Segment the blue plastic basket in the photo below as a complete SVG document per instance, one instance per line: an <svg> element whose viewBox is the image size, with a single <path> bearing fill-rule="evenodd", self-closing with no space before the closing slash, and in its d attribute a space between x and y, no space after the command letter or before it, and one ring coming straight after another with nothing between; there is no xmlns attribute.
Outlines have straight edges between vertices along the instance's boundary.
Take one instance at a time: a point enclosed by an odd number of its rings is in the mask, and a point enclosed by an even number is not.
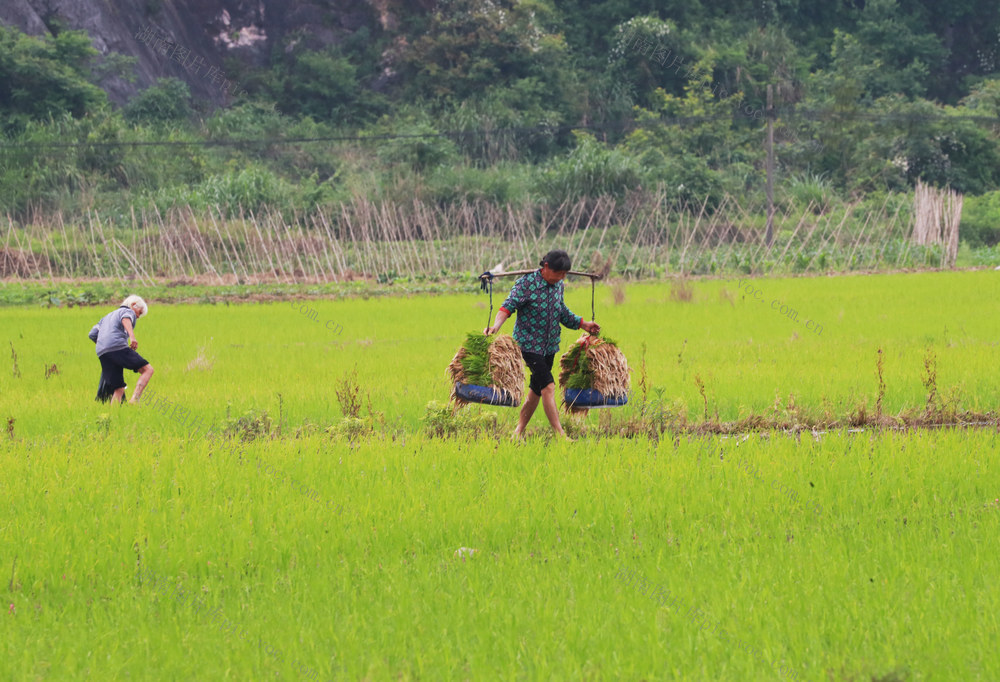
<svg viewBox="0 0 1000 682"><path fill-rule="evenodd" d="M518 403L515 402L512 395L507 391L484 386L464 384L460 382L456 382L455 389L456 396L464 401L498 406L517 407Z"/></svg>
<svg viewBox="0 0 1000 682"><path fill-rule="evenodd" d="M595 389L578 389L566 388L564 394L564 401L569 407L579 409L588 409L614 407L625 405L628 400L627 395L620 398L609 398Z"/></svg>

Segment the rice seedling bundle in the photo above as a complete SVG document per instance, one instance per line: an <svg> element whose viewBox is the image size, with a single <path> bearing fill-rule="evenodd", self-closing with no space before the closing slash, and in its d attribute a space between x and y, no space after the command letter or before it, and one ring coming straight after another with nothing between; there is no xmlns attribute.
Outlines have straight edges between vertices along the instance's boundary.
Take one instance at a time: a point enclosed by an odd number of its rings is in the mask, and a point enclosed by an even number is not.
<svg viewBox="0 0 1000 682"><path fill-rule="evenodd" d="M630 385L630 372L626 358L613 340L605 338L600 338L585 334L560 359L559 383L562 389L595 389L609 399L617 399L627 397Z"/></svg>
<svg viewBox="0 0 1000 682"><path fill-rule="evenodd" d="M507 392L516 405L523 399L524 381L524 373L519 346L509 334L490 337L474 332L467 335L466 340L456 353L447 369L452 382L451 400L460 406L467 402L456 395L457 383L479 386L484 386Z"/></svg>

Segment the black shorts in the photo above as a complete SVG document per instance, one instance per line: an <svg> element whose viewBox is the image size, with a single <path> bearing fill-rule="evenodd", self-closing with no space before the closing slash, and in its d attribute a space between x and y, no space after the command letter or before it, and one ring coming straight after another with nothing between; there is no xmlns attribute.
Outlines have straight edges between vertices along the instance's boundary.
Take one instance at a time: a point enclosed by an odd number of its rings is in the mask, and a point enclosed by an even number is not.
<svg viewBox="0 0 1000 682"><path fill-rule="evenodd" d="M123 374L123 369L130 369L137 372L149 363L133 349L128 348L120 350L110 351L100 356L102 371L99 398L102 392L113 391L126 386Z"/></svg>
<svg viewBox="0 0 1000 682"><path fill-rule="evenodd" d="M535 353L526 352L522 352L522 356L531 373L529 384L530 390L540 397L542 389L555 381L552 372L555 354L543 355Z"/></svg>

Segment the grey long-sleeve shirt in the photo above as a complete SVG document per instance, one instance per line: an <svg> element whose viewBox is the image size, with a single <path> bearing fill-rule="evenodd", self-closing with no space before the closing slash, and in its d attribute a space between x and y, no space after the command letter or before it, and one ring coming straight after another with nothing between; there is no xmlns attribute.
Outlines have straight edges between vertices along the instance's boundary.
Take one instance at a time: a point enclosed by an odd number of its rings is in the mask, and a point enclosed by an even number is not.
<svg viewBox="0 0 1000 682"><path fill-rule="evenodd" d="M137 323L135 312L126 306L122 306L103 317L90 331L89 338L96 343L96 352L98 356L114 351L125 349L129 347L129 337L123 326L122 321L126 316L130 319L134 330Z"/></svg>

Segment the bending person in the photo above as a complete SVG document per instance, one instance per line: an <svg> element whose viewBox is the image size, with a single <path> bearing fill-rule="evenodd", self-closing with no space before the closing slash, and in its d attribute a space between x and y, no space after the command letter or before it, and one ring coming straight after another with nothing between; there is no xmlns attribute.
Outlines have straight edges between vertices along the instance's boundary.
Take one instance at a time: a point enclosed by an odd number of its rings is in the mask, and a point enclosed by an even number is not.
<svg viewBox="0 0 1000 682"><path fill-rule="evenodd" d="M561 337L560 324L571 329L582 329L596 335L600 329L598 324L584 320L570 311L564 303L564 286L562 281L571 267L571 259L564 250L552 250L542 258L539 269L518 279L497 314L493 325L484 331L488 336L496 333L510 315L516 311L517 315L513 336L519 345L525 362L531 373L529 385L530 391L521 410L518 425L514 433L515 438L521 438L540 400L555 435L565 437L559 418L555 400L555 383L552 370L555 355L559 349Z"/></svg>
<svg viewBox="0 0 1000 682"><path fill-rule="evenodd" d="M138 344L134 332L137 320L148 313L148 306L142 298L136 295L130 295L123 302L120 307L104 316L90 331L89 338L96 343L96 352L101 363L102 371L96 400L118 404L124 399L127 386L124 380L123 369L130 369L140 374L133 396L129 403L135 404L139 402L142 392L153 374L153 368L136 350Z"/></svg>

